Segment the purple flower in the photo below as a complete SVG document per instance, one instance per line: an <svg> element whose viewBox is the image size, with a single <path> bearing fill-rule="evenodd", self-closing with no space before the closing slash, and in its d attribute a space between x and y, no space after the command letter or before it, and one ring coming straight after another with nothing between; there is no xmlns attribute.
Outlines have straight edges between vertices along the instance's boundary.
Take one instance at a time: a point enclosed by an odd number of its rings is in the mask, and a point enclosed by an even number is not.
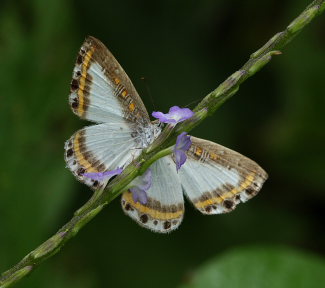
<svg viewBox="0 0 325 288"><path fill-rule="evenodd" d="M148 202L146 191L143 190L137 187L133 187L129 189L132 193L132 196L133 200L135 203L139 202L144 205Z"/></svg>
<svg viewBox="0 0 325 288"><path fill-rule="evenodd" d="M129 189L132 193L132 196L135 203L139 202L144 205L147 203L148 199L146 191L148 191L151 186L152 182L152 174L150 169L146 169L148 170L141 176L139 176L132 181L130 185L132 187Z"/></svg>
<svg viewBox="0 0 325 288"><path fill-rule="evenodd" d="M188 151L192 143L190 139L190 137L186 132L182 132L177 138L176 144L174 147L174 154L176 162L176 166L177 172L186 161L187 157L185 152Z"/></svg>
<svg viewBox="0 0 325 288"><path fill-rule="evenodd" d="M109 171L101 172L95 173L97 172L91 173L84 173L83 176L87 177L94 180L104 180L104 179L113 177L113 176L121 174L123 170L122 168L117 168L119 169Z"/></svg>
<svg viewBox="0 0 325 288"><path fill-rule="evenodd" d="M174 106L170 108L169 113L164 114L164 113L157 111L159 112L153 112L152 115L154 117L158 119L159 119L159 121L163 123L176 124L190 118L194 115L194 112L192 111L188 108L181 108L177 106Z"/></svg>

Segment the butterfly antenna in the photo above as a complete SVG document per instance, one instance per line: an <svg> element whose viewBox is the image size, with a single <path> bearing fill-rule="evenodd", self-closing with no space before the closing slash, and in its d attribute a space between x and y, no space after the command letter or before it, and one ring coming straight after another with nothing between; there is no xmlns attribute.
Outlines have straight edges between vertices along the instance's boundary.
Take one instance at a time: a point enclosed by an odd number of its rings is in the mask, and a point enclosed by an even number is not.
<svg viewBox="0 0 325 288"><path fill-rule="evenodd" d="M156 109L153 97L152 96L151 91L146 78L144 77L139 78L144 82L147 94L149 95L150 100L153 107L153 110L157 110Z"/></svg>

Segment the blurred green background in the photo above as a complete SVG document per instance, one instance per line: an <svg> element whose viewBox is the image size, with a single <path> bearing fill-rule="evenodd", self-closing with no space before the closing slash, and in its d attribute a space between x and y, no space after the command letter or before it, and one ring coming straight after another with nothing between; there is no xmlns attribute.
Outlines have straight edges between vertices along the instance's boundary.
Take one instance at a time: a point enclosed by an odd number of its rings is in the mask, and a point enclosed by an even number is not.
<svg viewBox="0 0 325 288"><path fill-rule="evenodd" d="M263 0L231 1L227 0L175 1L83 1L52 0L8 1L1 0L0 5L0 138L2 165L0 172L0 270L4 271L58 230L91 195L91 190L77 182L65 166L63 155L63 143L78 129L88 124L78 119L70 110L68 103L69 85L76 55L86 35L93 35L105 43L128 73L150 113L155 109L166 111L173 105L194 107L197 102L243 64L253 52L277 32L281 31L311 1L303 0ZM259 73L244 83L238 93L191 134L214 141L233 149L257 161L269 174L269 179L258 196L229 214L217 216L203 216L187 202L185 219L178 230L168 235L159 235L143 229L123 214L118 199L91 222L54 257L42 265L16 287L79 288L106 287L317 287L325 281L325 235L324 231L325 211L325 112L324 66L325 62L325 14L306 28L287 48Z"/></svg>

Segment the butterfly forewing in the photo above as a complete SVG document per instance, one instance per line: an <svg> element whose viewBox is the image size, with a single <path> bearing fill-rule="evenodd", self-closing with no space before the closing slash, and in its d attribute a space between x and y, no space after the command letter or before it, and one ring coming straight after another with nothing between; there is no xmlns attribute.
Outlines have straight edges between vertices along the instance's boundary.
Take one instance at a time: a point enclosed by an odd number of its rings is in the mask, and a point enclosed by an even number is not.
<svg viewBox="0 0 325 288"><path fill-rule="evenodd" d="M108 122L114 119L119 119L123 118L135 122L139 122L142 124L146 124L150 122L148 114L142 101L132 83L123 69L114 57L105 46L102 42L93 37L87 37L80 50L77 59L73 73L73 78L71 84L71 91L69 101L73 112L81 118L96 122Z"/></svg>
<svg viewBox="0 0 325 288"><path fill-rule="evenodd" d="M186 162L180 170L179 174L184 191L186 195L198 210L205 214L216 214L228 212L234 209L238 203L246 201L256 195L267 178L266 172L257 164L253 161L242 155L218 144L202 139L191 137L192 141L192 145L189 151L187 152L188 158Z"/></svg>
<svg viewBox="0 0 325 288"><path fill-rule="evenodd" d="M163 233L169 232L177 228L180 224L183 218L184 210L184 202L181 184L175 169L175 165L170 156L167 156L158 160L151 166L152 174L152 184L149 190L147 191L148 201L145 205L138 202L135 203L132 197L132 193L128 191L123 193L122 198L122 206L124 211L128 215L142 226L156 232Z"/></svg>

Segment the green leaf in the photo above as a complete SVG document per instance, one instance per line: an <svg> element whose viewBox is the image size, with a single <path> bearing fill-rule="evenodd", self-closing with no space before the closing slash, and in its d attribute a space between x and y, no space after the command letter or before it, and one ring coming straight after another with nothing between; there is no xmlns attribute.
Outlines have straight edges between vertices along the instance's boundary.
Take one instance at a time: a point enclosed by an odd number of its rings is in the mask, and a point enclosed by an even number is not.
<svg viewBox="0 0 325 288"><path fill-rule="evenodd" d="M195 272L189 283L181 286L181 288L197 288L201 287L208 288L225 288L229 287L234 288L238 287L261 288L268 288L272 287L279 288L320 287L325 281L325 260L309 254L287 248L263 247L248 247L233 250L221 256L218 256L202 266Z"/></svg>

